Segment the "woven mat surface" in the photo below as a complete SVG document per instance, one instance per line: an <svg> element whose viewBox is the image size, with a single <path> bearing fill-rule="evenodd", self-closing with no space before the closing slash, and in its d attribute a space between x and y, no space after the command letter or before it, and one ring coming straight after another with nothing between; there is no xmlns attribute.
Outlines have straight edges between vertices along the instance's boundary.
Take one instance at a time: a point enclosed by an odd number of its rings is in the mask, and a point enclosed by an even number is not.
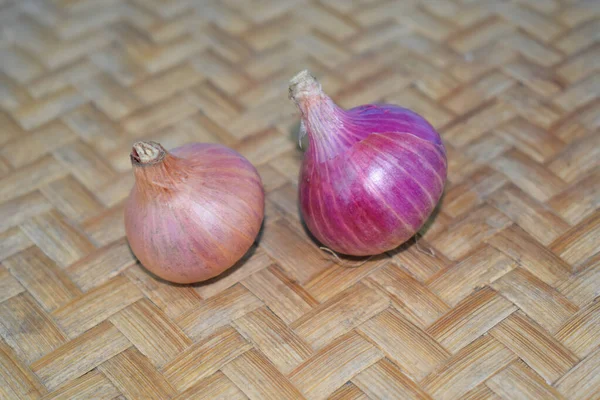
<svg viewBox="0 0 600 400"><path fill-rule="evenodd" d="M0 399L437 399L600 399L600 44L600 1L521 0L517 1L429 1L263 0L259 1L113 0L0 0ZM287 96L288 79L306 67L314 73L331 96L344 108L377 101L395 102L423 114L441 133L448 150L449 180L441 206L420 239L353 269L337 264L304 233L297 211L297 179L302 153L297 142L298 112ZM194 286L171 285L151 277L136 261L126 242L122 217L124 200L133 184L129 155L133 140L157 140L168 149L190 141L221 142L243 153L259 170L267 192L265 228L249 255L220 279Z"/></svg>

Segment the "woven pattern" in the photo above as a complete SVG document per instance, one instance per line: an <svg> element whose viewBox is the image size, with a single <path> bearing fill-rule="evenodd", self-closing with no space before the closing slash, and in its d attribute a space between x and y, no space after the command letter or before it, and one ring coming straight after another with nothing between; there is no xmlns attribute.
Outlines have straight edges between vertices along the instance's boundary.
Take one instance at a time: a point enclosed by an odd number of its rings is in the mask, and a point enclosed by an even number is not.
<svg viewBox="0 0 600 400"><path fill-rule="evenodd" d="M513 1L315 0L208 1L176 0L0 0L0 398L5 399L247 399L599 399L600 395L600 123L600 1L519 0ZM441 133L448 150L449 179L444 198L419 240L352 269L339 264L307 237L297 212L297 179L302 152L297 144L298 113L287 97L287 80L307 67L342 107L383 100L409 107L425 116ZM242 152L259 170L267 192L266 219L260 238L247 257L220 279L194 286L171 285L154 279L138 264L127 246L122 219L123 203L133 183L128 154L134 140L156 140L169 149L189 141L220 142Z"/></svg>

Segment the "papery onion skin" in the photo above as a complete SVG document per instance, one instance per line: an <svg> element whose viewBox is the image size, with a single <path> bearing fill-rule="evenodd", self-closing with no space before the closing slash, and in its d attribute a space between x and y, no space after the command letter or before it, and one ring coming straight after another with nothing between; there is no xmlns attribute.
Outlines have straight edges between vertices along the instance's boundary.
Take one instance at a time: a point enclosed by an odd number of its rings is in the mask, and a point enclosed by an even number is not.
<svg viewBox="0 0 600 400"><path fill-rule="evenodd" d="M309 137L309 147L304 155L300 172L299 189L300 211L309 231L325 246L338 253L355 256L376 255L394 249L412 237L424 224L431 215L442 196L447 177L447 165L446 150L438 133L425 119L413 111L392 104L368 104L345 110L337 106L322 90L320 85L308 71L303 71L291 80L290 97L297 103L302 115L302 129Z"/></svg>
<svg viewBox="0 0 600 400"><path fill-rule="evenodd" d="M196 143L187 144L167 152L160 144L153 142L136 142L132 151L131 158L136 182L125 205L125 225L127 238L134 253L144 267L162 279L176 283L190 283L201 282L217 276L235 264L250 248L258 235L264 216L264 191L259 174L250 162L234 150L220 144ZM156 148L160 155L152 154Z"/></svg>

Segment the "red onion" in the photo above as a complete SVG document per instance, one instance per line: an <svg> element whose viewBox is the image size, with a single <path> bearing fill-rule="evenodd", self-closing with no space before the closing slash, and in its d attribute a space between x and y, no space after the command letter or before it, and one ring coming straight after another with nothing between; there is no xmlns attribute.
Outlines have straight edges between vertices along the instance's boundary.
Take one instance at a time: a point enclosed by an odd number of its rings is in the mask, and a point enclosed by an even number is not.
<svg viewBox="0 0 600 400"><path fill-rule="evenodd" d="M307 71L302 71L290 81L290 96L301 111L301 135L308 134L309 146L304 156L301 168L299 193L301 214L309 230L322 244L339 253L357 256L376 255L395 248L411 238L425 223L441 198L447 177L446 151L439 135L425 119L411 110L388 104L368 104L346 110L339 107L323 92L320 83Z"/></svg>
<svg viewBox="0 0 600 400"><path fill-rule="evenodd" d="M160 144L153 142L136 142L130 155L136 181L125 206L125 222L126 232L131 248L144 267L163 279L178 283L190 283L203 281L218 275L235 264L251 247L260 229L264 215L264 193L260 176L250 162L233 150L222 145L198 143L188 144L167 152Z"/></svg>

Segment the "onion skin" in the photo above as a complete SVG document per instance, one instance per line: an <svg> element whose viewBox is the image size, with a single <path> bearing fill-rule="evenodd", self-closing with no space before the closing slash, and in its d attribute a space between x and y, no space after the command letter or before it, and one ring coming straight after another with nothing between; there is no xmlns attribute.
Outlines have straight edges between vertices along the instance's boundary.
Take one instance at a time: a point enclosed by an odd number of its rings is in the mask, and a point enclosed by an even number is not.
<svg viewBox="0 0 600 400"><path fill-rule="evenodd" d="M135 181L125 206L125 222L126 234L133 252L145 268L161 278L174 283L196 283L215 277L235 264L250 248L258 235L264 216L264 191L260 177L251 163L238 153L227 147L216 144L194 143L185 145L168 152L156 142L139 142L134 145L131 156Z"/></svg>
<svg viewBox="0 0 600 400"><path fill-rule="evenodd" d="M438 133L424 118L410 110L391 104L369 104L345 110L337 106L322 90L320 85L306 70L291 80L290 97L297 103L302 115L302 133L309 134L309 147L305 153L300 172L299 191L300 211L309 231L324 245L338 253L355 256L370 256L392 250L408 240L423 226L434 210L442 195L447 177L447 164L446 151Z"/></svg>

